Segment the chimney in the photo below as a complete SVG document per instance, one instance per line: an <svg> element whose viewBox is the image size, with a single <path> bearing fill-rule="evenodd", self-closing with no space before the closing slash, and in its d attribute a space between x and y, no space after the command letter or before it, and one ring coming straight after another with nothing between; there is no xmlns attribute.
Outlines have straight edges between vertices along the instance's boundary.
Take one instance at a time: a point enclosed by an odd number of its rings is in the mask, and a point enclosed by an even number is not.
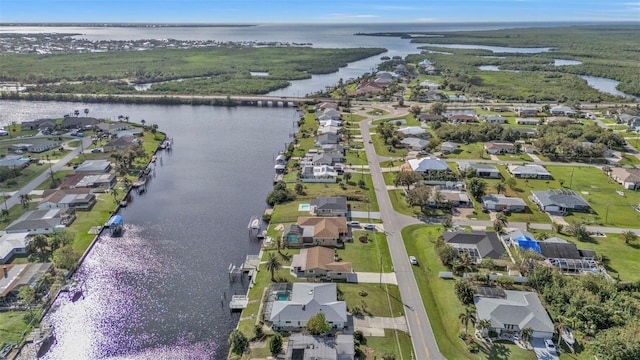
<svg viewBox="0 0 640 360"><path fill-rule="evenodd" d="M3 273L5 278L8 278L8 271L7 266L3 266Z"/></svg>

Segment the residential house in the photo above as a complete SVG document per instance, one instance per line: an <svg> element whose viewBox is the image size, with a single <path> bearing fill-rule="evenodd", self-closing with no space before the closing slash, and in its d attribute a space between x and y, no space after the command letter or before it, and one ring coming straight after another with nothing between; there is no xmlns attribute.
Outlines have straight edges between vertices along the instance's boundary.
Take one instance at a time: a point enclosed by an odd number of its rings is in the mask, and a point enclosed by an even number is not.
<svg viewBox="0 0 640 360"><path fill-rule="evenodd" d="M386 85L378 83L374 81L366 81L357 85L354 94L360 98L364 98L365 99L370 96L376 95L382 93L386 87Z"/></svg>
<svg viewBox="0 0 640 360"><path fill-rule="evenodd" d="M101 122L95 126L103 132L108 134L112 134L118 132L118 131L127 130L131 128L132 127L128 124L123 122Z"/></svg>
<svg viewBox="0 0 640 360"><path fill-rule="evenodd" d="M418 116L418 120L421 122L433 122L438 121L442 122L446 120L447 119L446 117L442 115L436 114L423 113Z"/></svg>
<svg viewBox="0 0 640 360"><path fill-rule="evenodd" d="M405 136L420 137L430 137L430 135L426 130L419 126L410 126L408 127L404 127L397 129L396 133L397 132Z"/></svg>
<svg viewBox="0 0 640 360"><path fill-rule="evenodd" d="M433 82L429 80L424 80L426 81L421 82L419 86L426 89L434 91L437 90L439 90L441 85L438 83Z"/></svg>
<svg viewBox="0 0 640 360"><path fill-rule="evenodd" d="M59 190L43 198L38 205L38 210L42 210L60 208L71 208L77 210L89 211L97 201L94 193L69 193L65 190Z"/></svg>
<svg viewBox="0 0 640 360"><path fill-rule="evenodd" d="M112 169L112 164L107 160L86 160L75 169L75 173L107 173Z"/></svg>
<svg viewBox="0 0 640 360"><path fill-rule="evenodd" d="M439 190L439 192L441 199L448 203L453 207L470 207L474 205L471 200L465 191L461 190L450 190L442 189L444 190ZM439 206L435 202L429 205L432 206Z"/></svg>
<svg viewBox="0 0 640 360"><path fill-rule="evenodd" d="M532 235L527 233L522 235L514 234L511 241L513 245L523 249L537 252L545 259L545 263L566 272L580 273L581 272L592 272L598 269L595 250L578 249L576 245L563 239L555 237L540 241L534 239Z"/></svg>
<svg viewBox="0 0 640 360"><path fill-rule="evenodd" d="M54 128L56 124L56 120L54 119L50 119L44 118L42 119L38 119L30 121L24 121L20 124L21 128L22 131L31 130L41 129L41 126L46 123L49 125L44 125L50 128Z"/></svg>
<svg viewBox="0 0 640 360"><path fill-rule="evenodd" d="M634 190L640 189L640 169L613 167L608 175L614 180L623 186L625 189Z"/></svg>
<svg viewBox="0 0 640 360"><path fill-rule="evenodd" d="M502 116L498 115L484 115L482 117L485 122L493 124L502 124L506 123L506 118Z"/></svg>
<svg viewBox="0 0 640 360"><path fill-rule="evenodd" d="M552 190L540 191L532 191L532 201L536 203L542 211L554 214L565 214L569 211L588 211L590 207L586 201L574 191L565 189L550 189Z"/></svg>
<svg viewBox="0 0 640 360"><path fill-rule="evenodd" d="M314 166L319 166L326 165L330 166L334 165L336 161L334 161L334 159L331 154L329 154L322 152L323 153L318 153L312 156L311 163ZM340 162L342 159L341 154L337 154L339 155Z"/></svg>
<svg viewBox="0 0 640 360"><path fill-rule="evenodd" d="M271 311L267 320L272 323L273 329L282 330L292 330L304 328L310 318L319 312L324 314L326 320L333 329L342 329L346 326L347 320L346 302L342 301L337 301L337 287L335 283L293 283L291 292L288 300L277 300L273 301Z"/></svg>
<svg viewBox="0 0 640 360"><path fill-rule="evenodd" d="M533 145L531 144L525 143L521 145L522 151L527 154L535 154L535 149Z"/></svg>
<svg viewBox="0 0 640 360"><path fill-rule="evenodd" d="M3 265L0 275L0 302L8 303L13 299L18 299L18 293L20 288L24 286L34 287L40 277L46 273L51 272L54 268L53 263L28 263L24 264L11 264Z"/></svg>
<svg viewBox="0 0 640 360"><path fill-rule="evenodd" d="M320 336L313 336L297 333L293 333L288 339L287 349L286 351L285 360L305 360L309 359L336 360L355 360L355 345L353 335L338 335L334 337Z"/></svg>
<svg viewBox="0 0 640 360"><path fill-rule="evenodd" d="M536 126L540 124L540 119L534 118L516 118L515 120L517 125L536 125Z"/></svg>
<svg viewBox="0 0 640 360"><path fill-rule="evenodd" d="M96 125L102 121L94 118L86 117L76 117L66 116L60 125L62 129L68 129L66 130L75 129L81 129L90 128Z"/></svg>
<svg viewBox="0 0 640 360"><path fill-rule="evenodd" d="M542 165L532 164L525 165L510 165L507 167L509 172L516 178L531 179L542 179L547 180L552 178L552 176Z"/></svg>
<svg viewBox="0 0 640 360"><path fill-rule="evenodd" d="M28 232L22 232L20 233L11 233L13 234L6 233L0 236L0 264L5 264L10 262L15 255L21 255L28 254L29 250Z"/></svg>
<svg viewBox="0 0 640 360"><path fill-rule="evenodd" d="M33 153L40 153L56 148L60 145L60 141L36 141L31 144L27 149L28 152Z"/></svg>
<svg viewBox="0 0 640 360"><path fill-rule="evenodd" d="M354 273L350 262L341 262L336 260L335 250L320 246L314 247L301 249L299 254L293 255L291 265L291 272L295 277L314 278L321 278L331 280L346 280L348 274Z"/></svg>
<svg viewBox="0 0 640 360"><path fill-rule="evenodd" d="M478 122L478 120L476 116L463 114L454 114L448 116L448 121L452 124L469 123L473 123Z"/></svg>
<svg viewBox="0 0 640 360"><path fill-rule="evenodd" d="M8 151L13 152L19 154L21 154L28 151L28 149L34 144L30 143L13 143L15 144L11 144L7 147Z"/></svg>
<svg viewBox="0 0 640 360"><path fill-rule="evenodd" d="M457 150L459 145L457 143L453 142L446 141L446 142L441 143L440 148L441 153L444 154L448 154L455 153Z"/></svg>
<svg viewBox="0 0 640 360"><path fill-rule="evenodd" d="M72 209L51 209L47 210L40 210L28 211L10 224L5 230L7 234L22 233L27 232L33 235L36 234L47 234L63 228L72 223L75 218L75 211Z"/></svg>
<svg viewBox="0 0 640 360"><path fill-rule="evenodd" d="M473 260L477 263L479 263L486 258L497 260L501 258L505 251L504 247L498 237L497 233L486 231L473 231L469 232L453 231L444 231L443 236L446 243L457 249L459 253L468 253Z"/></svg>
<svg viewBox="0 0 640 360"><path fill-rule="evenodd" d="M517 133L520 137L521 138L534 138L538 137L538 130L534 128L512 128L513 131Z"/></svg>
<svg viewBox="0 0 640 360"><path fill-rule="evenodd" d="M91 190L90 192L107 192L115 186L117 182L116 174L90 174L78 173L80 174L67 175L60 186L61 189L87 188Z"/></svg>
<svg viewBox="0 0 640 360"><path fill-rule="evenodd" d="M341 113L335 108L326 108L319 114L317 114L317 117L318 121L334 120L339 121L341 118Z"/></svg>
<svg viewBox="0 0 640 360"><path fill-rule="evenodd" d="M525 201L518 197L508 197L504 195L498 194L492 194L482 197L482 208L485 209L495 211L501 211L520 212L524 211L527 206Z"/></svg>
<svg viewBox="0 0 640 360"><path fill-rule="evenodd" d="M299 177L302 182L317 183L335 183L337 180L338 173L332 166L324 165L316 166L310 165L302 166Z"/></svg>
<svg viewBox="0 0 640 360"><path fill-rule="evenodd" d="M297 247L314 246L318 245L334 247L343 247L345 241L351 240L351 235L345 217L299 217L296 224L287 225L283 232L282 239L285 246L290 247Z"/></svg>
<svg viewBox="0 0 640 360"><path fill-rule="evenodd" d="M346 217L349 210L348 209L347 201L346 197L321 197L310 200L310 213L319 216L333 216Z"/></svg>
<svg viewBox="0 0 640 360"><path fill-rule="evenodd" d="M330 120L325 120L319 121L319 126L322 127L330 126L337 127L342 127L342 122L338 120L328 119Z"/></svg>
<svg viewBox="0 0 640 360"><path fill-rule="evenodd" d="M135 143L135 137L131 136L122 136L124 137L119 137L110 141L102 147L104 152L111 152L119 150L126 150Z"/></svg>
<svg viewBox="0 0 640 360"><path fill-rule="evenodd" d="M9 168L24 168L28 166L31 160L31 159L20 156L8 156L0 158L0 167Z"/></svg>
<svg viewBox="0 0 640 360"><path fill-rule="evenodd" d="M342 131L342 127L332 126L321 126L323 127L319 127L317 133L318 135L327 134L333 134L338 135Z"/></svg>
<svg viewBox="0 0 640 360"><path fill-rule="evenodd" d="M627 114L622 114L618 115L618 122L622 124L627 124L630 129L636 129L636 131L640 131L640 116L638 116Z"/></svg>
<svg viewBox="0 0 640 360"><path fill-rule="evenodd" d="M554 116L562 116L575 117L578 113L571 108L567 106L560 105L550 108L550 114Z"/></svg>
<svg viewBox="0 0 640 360"><path fill-rule="evenodd" d="M426 157L419 159L409 159L408 164L413 171L426 174L426 173L433 172L450 171L450 169L445 161L437 158Z"/></svg>
<svg viewBox="0 0 640 360"><path fill-rule="evenodd" d="M538 108L536 107L526 106L528 107L515 107L514 112L520 117L536 117L538 112Z"/></svg>
<svg viewBox="0 0 640 360"><path fill-rule="evenodd" d="M501 177L500 171L493 165L490 164L474 163L466 161L461 161L457 164L461 172L465 172L469 170L475 171L477 177L485 178L500 179Z"/></svg>
<svg viewBox="0 0 640 360"><path fill-rule="evenodd" d="M340 141L340 135L328 133L329 134L324 134L317 136L316 141L314 145L318 147L324 145L329 145L338 144Z"/></svg>
<svg viewBox="0 0 640 360"><path fill-rule="evenodd" d="M487 142L484 144L484 148L487 153L492 155L505 154L509 153L513 154L516 153L517 148L513 143L504 141L495 140L493 141Z"/></svg>
<svg viewBox="0 0 640 360"><path fill-rule="evenodd" d="M474 296L474 302L477 312L476 321L484 320L488 320L492 323L488 331L493 331L500 335L520 335L522 330L526 328L532 328L532 338L538 338L549 339L553 337L554 331L554 325L541 303L537 295L533 292L529 292L495 289L489 289L490 296Z"/></svg>
<svg viewBox="0 0 640 360"><path fill-rule="evenodd" d="M323 102L316 105L316 111L323 111L327 109L336 109L336 111L339 107L340 106L336 103L330 102Z"/></svg>
<svg viewBox="0 0 640 360"><path fill-rule="evenodd" d="M402 139L400 142L400 146L403 147L407 148L412 151L420 151L422 150L428 145L429 141L427 140L422 139L414 137L409 137Z"/></svg>

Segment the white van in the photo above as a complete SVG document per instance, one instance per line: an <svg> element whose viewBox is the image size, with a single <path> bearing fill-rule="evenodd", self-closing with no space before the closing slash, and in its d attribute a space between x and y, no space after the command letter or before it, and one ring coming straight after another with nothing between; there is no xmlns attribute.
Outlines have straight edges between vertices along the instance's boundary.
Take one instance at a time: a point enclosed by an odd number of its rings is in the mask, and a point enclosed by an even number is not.
<svg viewBox="0 0 640 360"><path fill-rule="evenodd" d="M349 221L347 224L348 226L353 227L360 227L360 225L359 221Z"/></svg>

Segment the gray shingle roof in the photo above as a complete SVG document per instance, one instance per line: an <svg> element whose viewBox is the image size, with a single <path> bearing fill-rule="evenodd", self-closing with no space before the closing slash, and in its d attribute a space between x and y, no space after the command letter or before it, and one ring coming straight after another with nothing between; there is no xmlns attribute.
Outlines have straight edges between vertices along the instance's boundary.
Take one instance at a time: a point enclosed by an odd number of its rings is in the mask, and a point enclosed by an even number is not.
<svg viewBox="0 0 640 360"><path fill-rule="evenodd" d="M294 283L290 301L274 301L270 321L306 321L321 310L325 315L327 321L336 323L340 322L343 323L347 321L346 304L344 301L337 301L337 289L335 283L318 284L300 283Z"/></svg>
<svg viewBox="0 0 640 360"><path fill-rule="evenodd" d="M489 319L493 328L504 328L505 324L518 325L519 329L530 328L537 332L544 332L553 333L554 329L553 324L550 318L541 303L536 294L532 292L526 292L505 290L506 299L496 298L475 297L474 302L477 310L478 320L485 319Z"/></svg>
<svg viewBox="0 0 640 360"><path fill-rule="evenodd" d="M547 206L558 205L564 208L574 209L577 208L588 208L589 204L580 196L572 190L560 189L551 189L553 190L541 191L532 191L533 195L538 199L543 206Z"/></svg>
<svg viewBox="0 0 640 360"><path fill-rule="evenodd" d="M310 201L310 205L316 207L317 209L328 210L342 210L347 211L347 199L344 197L321 197L319 198L315 198Z"/></svg>
<svg viewBox="0 0 640 360"><path fill-rule="evenodd" d="M454 244L466 246L474 246L476 247L481 258L488 257L494 259L499 259L505 251L503 246L495 232L475 231L470 232L448 231L444 231L443 236L445 241L450 244Z"/></svg>

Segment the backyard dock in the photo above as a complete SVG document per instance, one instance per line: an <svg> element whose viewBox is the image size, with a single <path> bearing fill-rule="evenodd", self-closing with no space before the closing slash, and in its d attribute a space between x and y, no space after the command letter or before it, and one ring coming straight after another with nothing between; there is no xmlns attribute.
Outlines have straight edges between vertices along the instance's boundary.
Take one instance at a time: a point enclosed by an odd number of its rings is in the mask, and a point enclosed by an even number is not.
<svg viewBox="0 0 640 360"><path fill-rule="evenodd" d="M247 296L245 295L233 295L231 301L229 302L229 306L231 311L240 311L247 307L249 300Z"/></svg>

